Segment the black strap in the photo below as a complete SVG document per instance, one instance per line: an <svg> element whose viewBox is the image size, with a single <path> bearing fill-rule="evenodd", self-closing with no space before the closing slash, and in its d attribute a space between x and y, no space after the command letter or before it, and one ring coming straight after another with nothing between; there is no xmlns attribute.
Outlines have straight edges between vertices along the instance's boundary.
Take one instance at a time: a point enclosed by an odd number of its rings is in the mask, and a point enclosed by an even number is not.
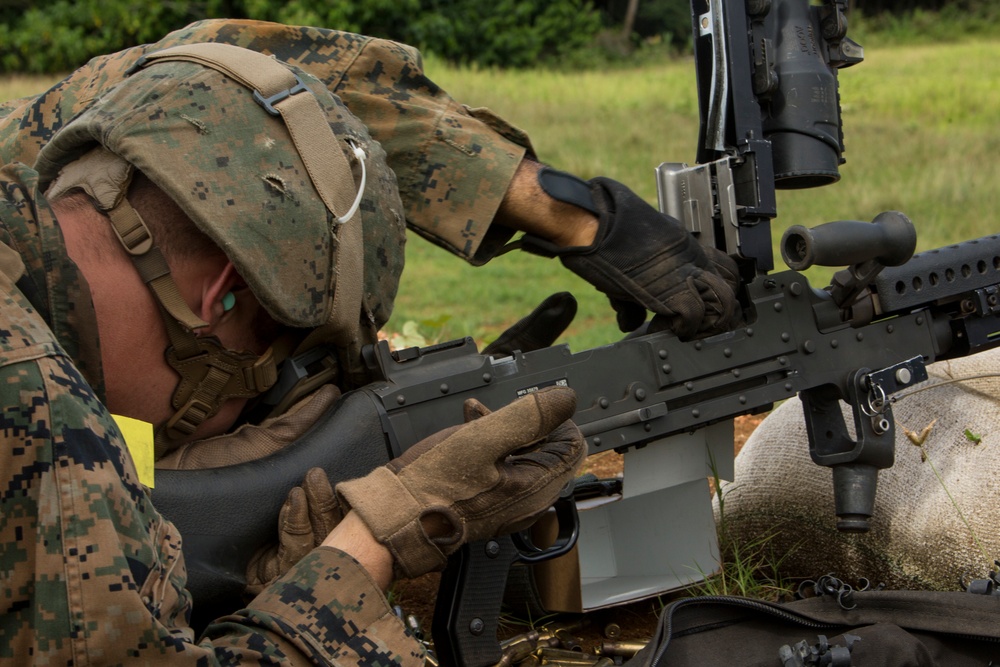
<svg viewBox="0 0 1000 667"><path fill-rule="evenodd" d="M554 199L577 206L597 216L598 211L593 199L589 183L571 174L553 169L545 165L539 170L537 176L538 182L543 191Z"/></svg>

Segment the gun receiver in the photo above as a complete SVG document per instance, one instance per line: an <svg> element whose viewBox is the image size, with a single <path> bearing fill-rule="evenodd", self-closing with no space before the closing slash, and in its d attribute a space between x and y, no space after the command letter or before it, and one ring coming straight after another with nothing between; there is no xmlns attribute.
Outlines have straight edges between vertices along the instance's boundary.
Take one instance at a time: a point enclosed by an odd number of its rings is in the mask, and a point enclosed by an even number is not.
<svg viewBox="0 0 1000 667"><path fill-rule="evenodd" d="M990 347L999 328L995 258L1000 256L1000 237L989 237L916 256L917 272L904 265L883 274L864 298L867 308L854 307L851 319L826 291L812 289L804 276L794 270L759 277L744 287L751 320L739 329L701 340L683 341L668 332L650 333L574 354L564 345L503 357L481 356L470 338L392 352L385 342L366 350L366 361L378 379L366 388L380 413L387 443L395 457L418 440L461 418L463 400L473 396L494 410L522 395L556 383L574 388L579 398L574 420L585 434L590 454L639 446L743 414L760 411L795 394L827 395L855 406L859 441L817 434L811 446L816 462L833 467L858 464L869 457L876 468L891 466L892 425L889 395L926 378L925 363ZM877 218L875 224L852 222L847 228L872 227L874 233L913 238L909 221L899 214ZM927 276L936 272L942 276L929 300L915 301L911 285L932 282ZM868 454L869 444L877 450L881 441L889 442L888 453ZM871 516L870 507L840 514ZM968 270L988 265L989 271Z"/></svg>
<svg viewBox="0 0 1000 667"><path fill-rule="evenodd" d="M590 454L642 447L740 415L760 411L797 393L803 400L811 456L816 463L832 468L839 530L866 532L875 500L878 471L893 464L894 430L890 396L927 378L925 363L994 346L1000 339L997 293L1000 236L915 256L916 272L906 264L887 271L859 299L865 303L846 310L826 291L812 289L804 276L794 270L758 277L744 288L750 321L736 330L701 340L683 341L668 332L650 333L574 354L564 345L501 357L480 355L471 339L391 352L386 342L366 349L366 361L378 379L363 390L378 413L392 457L443 426L461 420L463 400L472 396L495 410L524 394L555 384L573 387L579 398L574 420L585 436ZM505 564L490 563L481 545L471 545L469 568L447 579L439 598L452 606L457 596L473 600L478 611L454 615L434 633L442 664L485 665L500 659L491 636L469 632L485 619L482 580L475 591L460 587L484 567L492 572L494 614L500 612L496 576L505 581L506 567L516 560L516 549L495 547ZM890 240L887 247L905 246L915 238L908 220L900 214L884 214L871 223L847 222L824 228L854 230ZM936 272L953 279L939 281L927 300L913 299L910 290ZM859 265L869 265L886 252L882 244L872 244L865 253L851 255ZM840 252L825 248L825 234L811 235L818 256ZM853 429L847 428L840 407L842 400L853 408Z"/></svg>

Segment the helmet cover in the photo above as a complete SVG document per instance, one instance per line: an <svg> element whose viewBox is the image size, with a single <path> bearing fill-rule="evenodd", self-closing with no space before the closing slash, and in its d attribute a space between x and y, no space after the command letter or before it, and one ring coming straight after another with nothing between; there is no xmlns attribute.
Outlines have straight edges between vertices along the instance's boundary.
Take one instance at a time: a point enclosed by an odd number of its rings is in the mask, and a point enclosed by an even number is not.
<svg viewBox="0 0 1000 667"><path fill-rule="evenodd" d="M330 320L337 267L338 225L318 194L282 118L270 114L253 99L253 90L215 69L191 62L166 61L153 63L129 76L58 131L42 149L35 165L44 186L56 178L61 168L99 145L135 166L177 203L193 222L224 251L267 312L276 320L292 327L320 327ZM348 139L366 152L367 183L358 215L344 224L363 224L364 271L362 320L370 331L382 326L389 317L402 269L405 225L394 175L385 163L385 152L358 119L321 82L297 68L288 66L308 87L302 94L315 95L338 141L331 149L353 156ZM343 184L354 197L360 178L358 159L349 158L356 182Z"/></svg>

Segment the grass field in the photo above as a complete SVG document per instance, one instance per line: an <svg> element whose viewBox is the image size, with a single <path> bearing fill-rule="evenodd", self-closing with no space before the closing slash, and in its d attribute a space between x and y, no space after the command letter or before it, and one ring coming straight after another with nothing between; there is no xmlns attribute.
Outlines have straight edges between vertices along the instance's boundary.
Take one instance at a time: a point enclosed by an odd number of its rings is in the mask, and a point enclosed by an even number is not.
<svg viewBox="0 0 1000 667"><path fill-rule="evenodd" d="M840 75L848 162L839 183L822 189L779 193L774 239L790 224L814 225L837 219L869 220L881 211L893 209L907 213L917 226L920 250L998 232L997 156L1000 152L1000 43L972 41L964 43L882 48L866 43L866 62ZM650 201L655 201L654 167L662 161L693 161L698 124L692 61L681 59L639 68L583 73L477 71L450 67L433 59L427 62L428 73L456 98L473 106L487 106L529 132L540 159L584 177L606 175L626 183ZM565 339L575 351L608 342L619 336L605 298L554 262L513 252L475 270L417 237L411 237L403 284L389 329L398 332L410 321L430 340L470 335L486 343L553 291L570 290L580 299L580 314ZM0 81L0 100L44 90L46 80L19 77ZM810 270L812 282L825 284L831 271Z"/></svg>

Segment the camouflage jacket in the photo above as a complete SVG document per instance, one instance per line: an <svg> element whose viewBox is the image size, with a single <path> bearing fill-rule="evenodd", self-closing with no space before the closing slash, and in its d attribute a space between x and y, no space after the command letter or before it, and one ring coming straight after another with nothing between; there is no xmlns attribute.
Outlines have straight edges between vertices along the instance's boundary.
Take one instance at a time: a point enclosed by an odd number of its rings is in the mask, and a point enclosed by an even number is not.
<svg viewBox="0 0 1000 667"><path fill-rule="evenodd" d="M423 656L364 569L344 553L326 547L315 550L244 608L211 624L202 638L196 639L188 625L191 599L184 587L186 576L177 530L156 512L138 478L116 425L53 332L94 316L87 290L64 248L61 234L44 199L36 195L36 173L23 166L9 166L0 171L0 415L3 445L0 449L0 564L3 598L0 608L0 664L118 665L123 664L420 664Z"/></svg>
<svg viewBox="0 0 1000 667"><path fill-rule="evenodd" d="M3 163L18 161L30 165L48 138L105 91L121 81L129 69L143 54L180 44L198 42L224 42L273 55L307 71L323 81L368 128L373 138L381 143L387 154L387 163L395 172L409 227L431 241L476 264L490 260L513 233L491 222L524 155L533 155L528 136L487 110L460 105L424 74L421 55L411 47L381 39L321 28L290 26L263 22L220 19L201 21L174 32L155 43L95 58L38 97L0 105L0 155Z"/></svg>

